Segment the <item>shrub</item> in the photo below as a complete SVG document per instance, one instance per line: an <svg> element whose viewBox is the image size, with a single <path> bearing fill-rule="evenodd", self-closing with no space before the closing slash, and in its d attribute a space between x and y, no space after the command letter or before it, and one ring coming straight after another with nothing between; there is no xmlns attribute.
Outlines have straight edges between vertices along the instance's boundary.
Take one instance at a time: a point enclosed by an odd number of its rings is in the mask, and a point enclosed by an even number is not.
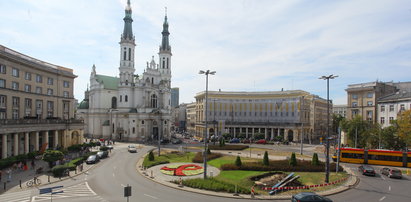
<svg viewBox="0 0 411 202"><path fill-rule="evenodd" d="M27 154L27 158L31 160L31 159L35 159L36 156L40 154L39 153L38 151L32 151L34 152L30 152Z"/></svg>
<svg viewBox="0 0 411 202"><path fill-rule="evenodd" d="M234 193L235 191L235 185L228 182L218 180L214 178L208 178L206 179L190 179L184 180L182 181L184 186L201 189L209 190L219 192L223 192ZM249 188L246 188L239 185L237 188L237 192L241 194L249 194L250 192ZM176 183L180 183L177 180L172 182Z"/></svg>
<svg viewBox="0 0 411 202"><path fill-rule="evenodd" d="M315 166L319 165L319 161L317 153L314 153L312 159L311 164L313 165L317 165Z"/></svg>
<svg viewBox="0 0 411 202"><path fill-rule="evenodd" d="M150 161L154 161L155 157L154 156L153 151L150 151L148 157L149 162Z"/></svg>
<svg viewBox="0 0 411 202"><path fill-rule="evenodd" d="M225 146L225 139L224 138L220 138L220 145L218 146L223 147Z"/></svg>
<svg viewBox="0 0 411 202"><path fill-rule="evenodd" d="M242 164L240 156L237 156L235 163L236 166L241 167Z"/></svg>
<svg viewBox="0 0 411 202"><path fill-rule="evenodd" d="M295 153L293 152L291 155L291 157L289 161L289 165L293 166L297 166L297 162Z"/></svg>
<svg viewBox="0 0 411 202"><path fill-rule="evenodd" d="M52 163L58 160L59 160L63 159L64 155L61 151L55 150L46 150L43 155L43 160L49 163L49 167L51 168L52 167Z"/></svg>
<svg viewBox="0 0 411 202"><path fill-rule="evenodd" d="M203 156L202 152L197 152L197 153L194 157L192 161L192 162L197 163L203 163ZM222 154L218 153L210 153L212 154L208 154L207 157L207 161L218 158L222 156Z"/></svg>
<svg viewBox="0 0 411 202"><path fill-rule="evenodd" d="M74 170L76 169L76 165L68 163L63 165L54 166L51 171L52 171L54 177L62 177L64 173L64 171L68 169L69 170Z"/></svg>
<svg viewBox="0 0 411 202"><path fill-rule="evenodd" d="M266 151L265 151L263 159L263 165L264 165L268 166L269 164L268 152Z"/></svg>
<svg viewBox="0 0 411 202"><path fill-rule="evenodd" d="M70 152L77 152L81 151L81 150L83 146L82 144L74 144L76 145L72 145L68 147L67 146L67 150Z"/></svg>
<svg viewBox="0 0 411 202"><path fill-rule="evenodd" d="M144 167L148 168L159 165L164 164L171 163L168 161L156 161L158 162L154 161L146 161L148 162L144 162L143 165Z"/></svg>
<svg viewBox="0 0 411 202"><path fill-rule="evenodd" d="M225 164L221 166L221 170L238 170L261 171L274 171L295 172L324 172L325 170L325 163L321 162L316 166L311 164L311 161L297 160L298 161L297 166L293 166L289 165L289 161L287 160L278 160L274 161L270 161L269 166L266 166L259 162L242 163L241 167L234 164ZM330 166L330 170L335 170L336 166L336 164L331 162ZM341 166L340 167L341 172L343 170Z"/></svg>
<svg viewBox="0 0 411 202"><path fill-rule="evenodd" d="M100 149L100 151L107 151L108 149L108 147L106 146L101 146Z"/></svg>
<svg viewBox="0 0 411 202"><path fill-rule="evenodd" d="M83 157L78 157L80 158L77 158L71 161L70 162L77 166L83 163L84 161Z"/></svg>
<svg viewBox="0 0 411 202"><path fill-rule="evenodd" d="M247 145L226 145L221 147L216 145L209 145L208 148L212 150L243 150L249 148L249 146Z"/></svg>

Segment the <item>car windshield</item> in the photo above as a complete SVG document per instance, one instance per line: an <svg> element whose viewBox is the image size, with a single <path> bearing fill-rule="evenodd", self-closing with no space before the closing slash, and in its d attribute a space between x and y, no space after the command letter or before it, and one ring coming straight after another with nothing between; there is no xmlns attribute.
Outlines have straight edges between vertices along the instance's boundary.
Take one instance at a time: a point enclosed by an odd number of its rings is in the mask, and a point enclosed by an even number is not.
<svg viewBox="0 0 411 202"><path fill-rule="evenodd" d="M135 148L135 146L134 145L130 145L129 148Z"/></svg>
<svg viewBox="0 0 411 202"><path fill-rule="evenodd" d="M104 153L101 151L96 154L101 155Z"/></svg>
<svg viewBox="0 0 411 202"><path fill-rule="evenodd" d="M89 156L88 159L91 160L95 159L97 157L93 155L91 156Z"/></svg>
<svg viewBox="0 0 411 202"><path fill-rule="evenodd" d="M393 168L392 172L395 173L401 173L401 171L399 170L394 170Z"/></svg>

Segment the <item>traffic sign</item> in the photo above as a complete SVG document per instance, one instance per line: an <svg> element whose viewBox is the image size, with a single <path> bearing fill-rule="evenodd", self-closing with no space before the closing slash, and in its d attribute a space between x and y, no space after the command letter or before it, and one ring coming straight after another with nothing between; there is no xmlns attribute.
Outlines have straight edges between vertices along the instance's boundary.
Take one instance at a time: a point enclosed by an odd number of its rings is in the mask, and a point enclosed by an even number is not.
<svg viewBox="0 0 411 202"><path fill-rule="evenodd" d="M39 189L39 194L44 194L52 192L53 189L58 189L64 187L62 186L54 186L56 187L51 187L47 188Z"/></svg>

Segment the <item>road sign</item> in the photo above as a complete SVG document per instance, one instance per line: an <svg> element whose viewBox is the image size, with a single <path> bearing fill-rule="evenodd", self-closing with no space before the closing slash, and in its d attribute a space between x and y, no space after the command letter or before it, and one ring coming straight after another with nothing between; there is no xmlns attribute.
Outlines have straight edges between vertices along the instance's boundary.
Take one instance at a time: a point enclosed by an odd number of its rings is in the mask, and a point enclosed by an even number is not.
<svg viewBox="0 0 411 202"><path fill-rule="evenodd" d="M131 196L131 186L128 186L124 187L124 197L128 197Z"/></svg>
<svg viewBox="0 0 411 202"><path fill-rule="evenodd" d="M54 186L56 187L51 187L47 188L39 189L39 194L44 194L52 192L53 189L58 189L64 187L62 186Z"/></svg>

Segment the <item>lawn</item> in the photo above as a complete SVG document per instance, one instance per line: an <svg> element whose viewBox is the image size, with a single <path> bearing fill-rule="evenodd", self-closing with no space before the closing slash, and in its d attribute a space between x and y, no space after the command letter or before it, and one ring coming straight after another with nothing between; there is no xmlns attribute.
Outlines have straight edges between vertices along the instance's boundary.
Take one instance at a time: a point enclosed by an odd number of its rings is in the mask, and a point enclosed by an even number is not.
<svg viewBox="0 0 411 202"><path fill-rule="evenodd" d="M226 164L233 164L235 161L237 157L235 156L225 156L209 161L208 160L208 164L215 167L220 168L221 168L221 165ZM242 157L241 160L243 163L246 162L256 161L256 159L246 158Z"/></svg>
<svg viewBox="0 0 411 202"><path fill-rule="evenodd" d="M157 165L167 163L172 163L187 162L191 163L193 158L194 157L196 153L192 152L186 152L184 153L163 153L159 156L155 154L154 157L154 161L149 161L148 158L148 154L145 158L143 164L143 166L147 167L151 167Z"/></svg>
<svg viewBox="0 0 411 202"><path fill-rule="evenodd" d="M251 148L251 152L261 154L261 156L263 156L265 151L267 151L269 155L278 156L283 156L290 157L292 153L293 152L278 151L270 149L260 148ZM313 156L303 155L305 154L301 155L297 152L295 153L297 158L302 158L300 157L306 158L310 158ZM250 149L250 148L242 150L245 152L248 151L249 153Z"/></svg>

